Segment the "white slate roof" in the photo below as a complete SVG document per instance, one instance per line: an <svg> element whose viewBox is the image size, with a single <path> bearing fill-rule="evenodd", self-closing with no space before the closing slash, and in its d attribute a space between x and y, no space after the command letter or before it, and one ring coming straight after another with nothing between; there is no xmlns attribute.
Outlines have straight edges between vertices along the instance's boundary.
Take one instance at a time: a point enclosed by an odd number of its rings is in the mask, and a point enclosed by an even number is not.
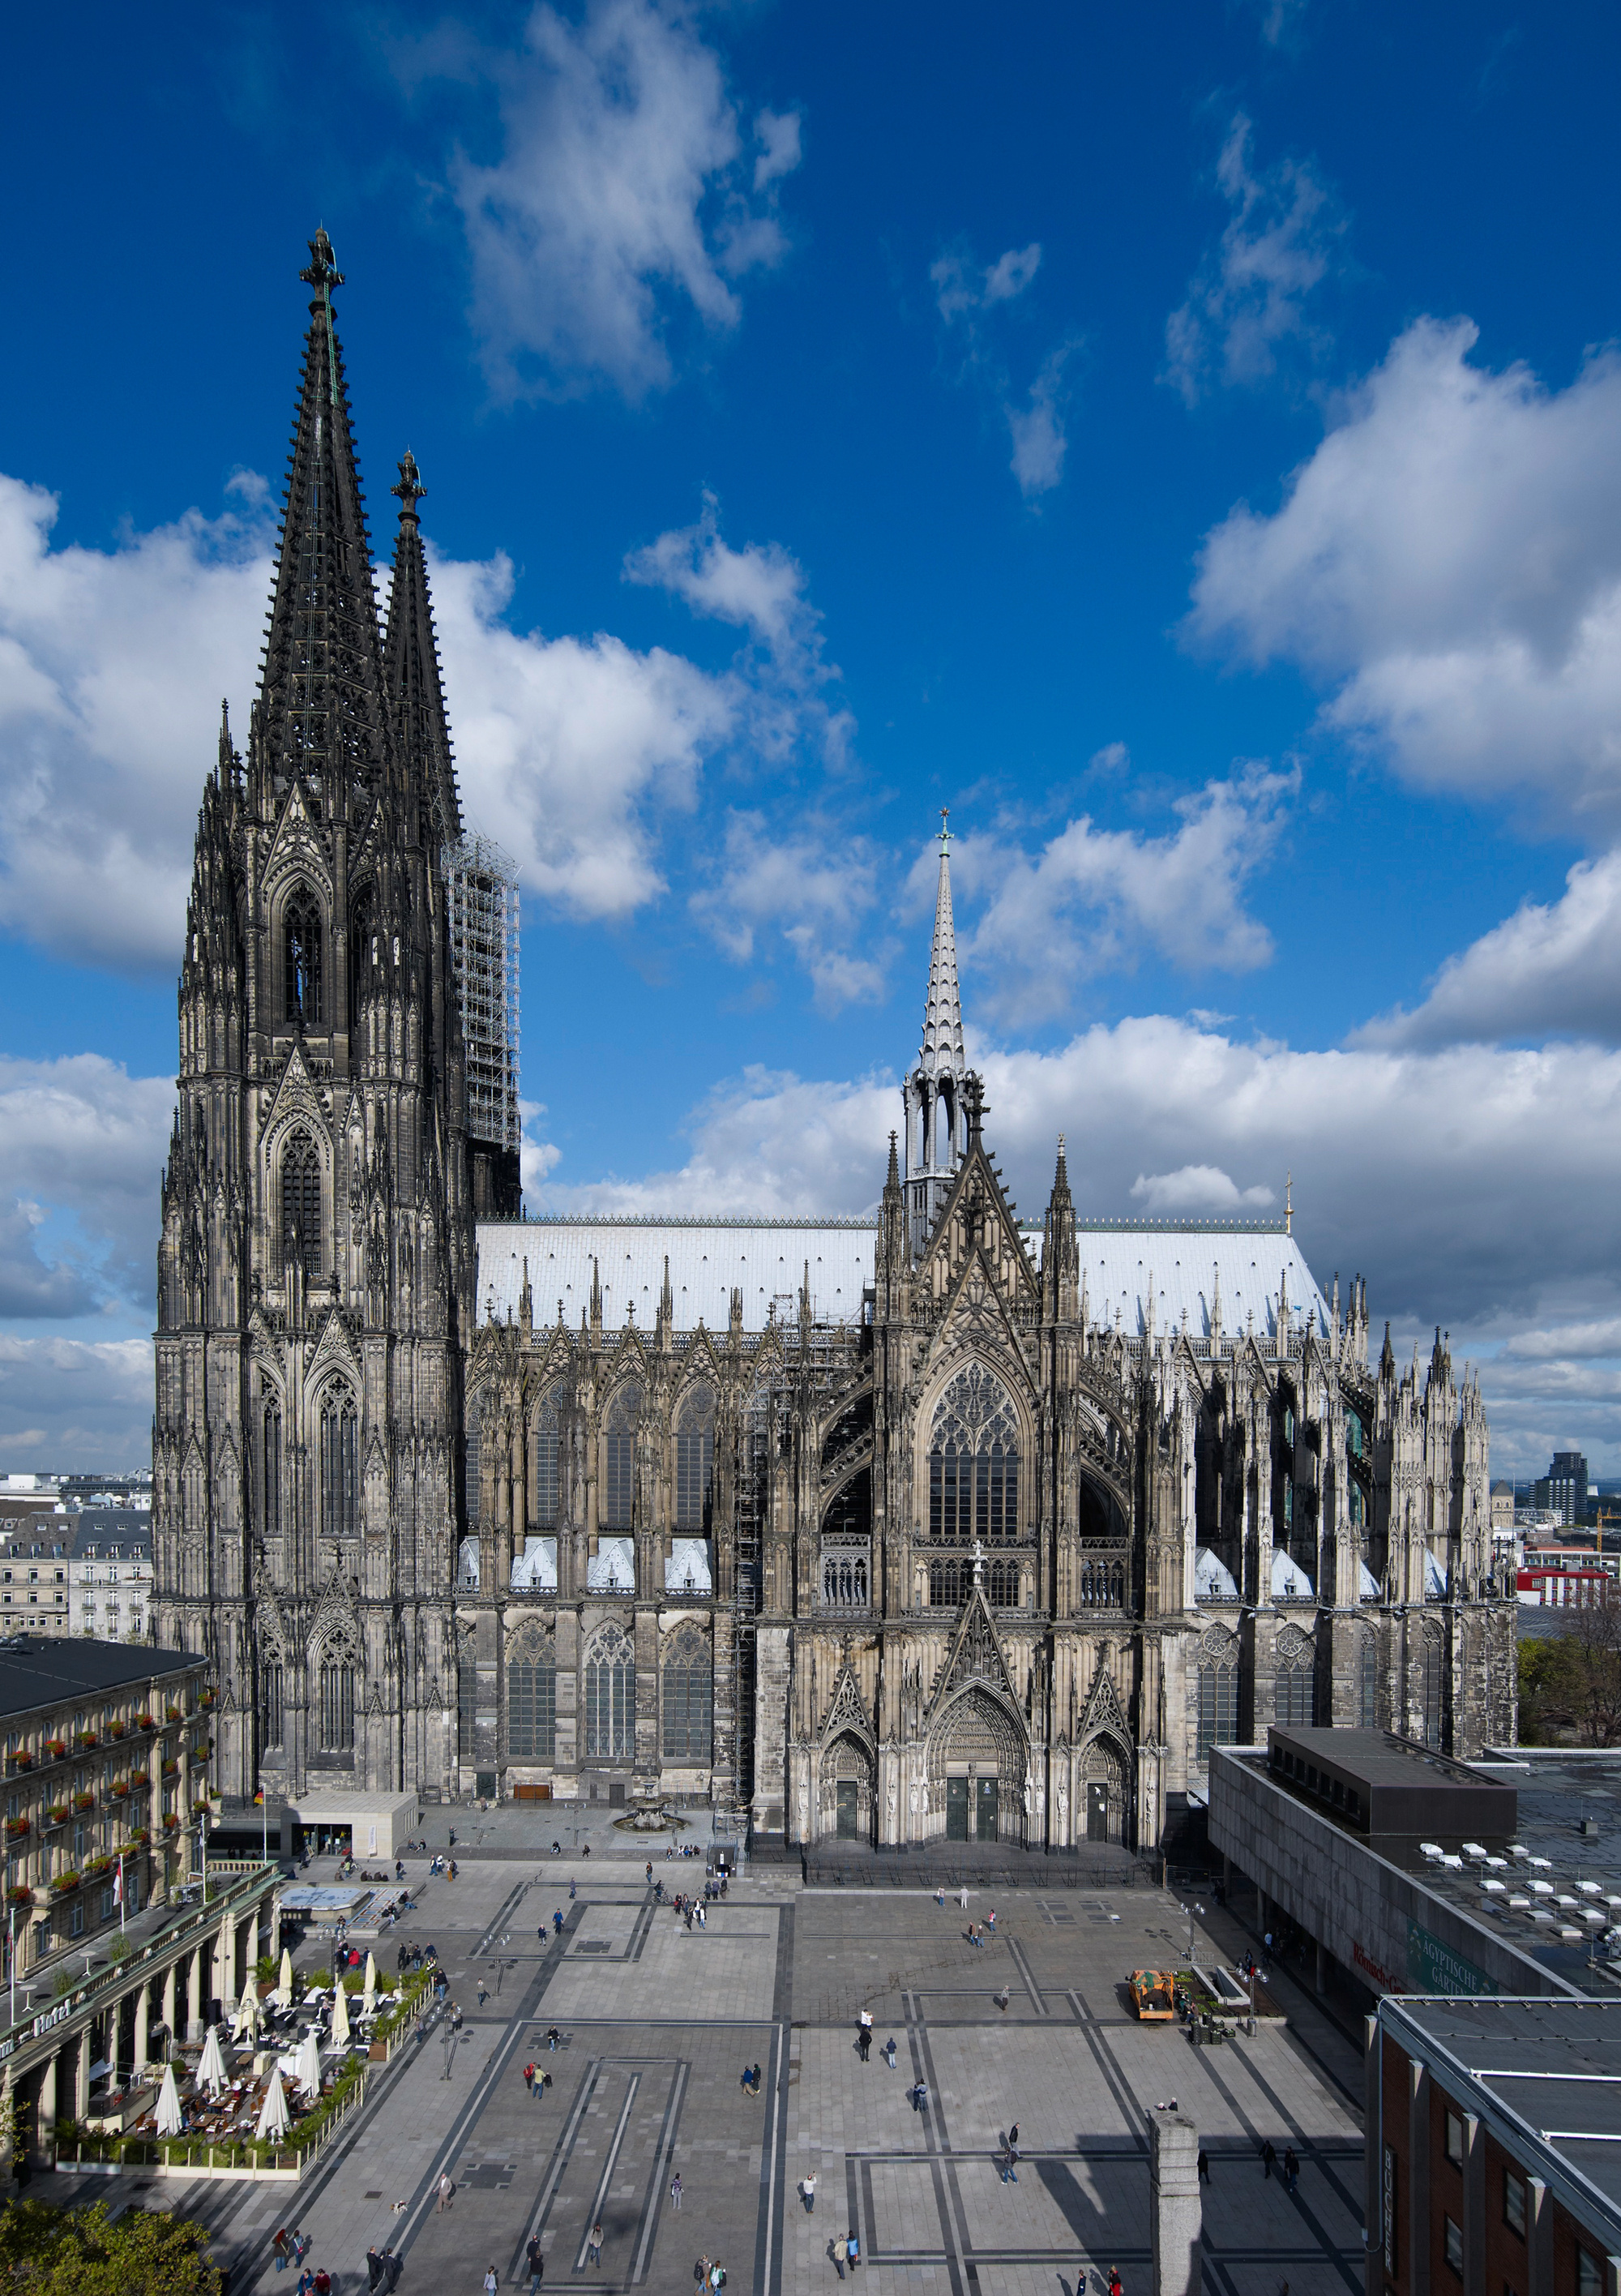
<svg viewBox="0 0 1621 2296"><path fill-rule="evenodd" d="M590 1301L594 1259L600 1270L605 1328L619 1330L630 1320L651 1333L657 1317L667 1255L676 1331L692 1332L701 1320L711 1332L726 1332L733 1288L741 1289L744 1331L761 1332L774 1305L778 1324L796 1324L806 1263L809 1264L813 1318L822 1324L860 1323L864 1288L872 1284L877 1226L872 1221L779 1222L544 1219L479 1224L478 1313L479 1320L516 1318L527 1258L536 1325L556 1321L561 1298L564 1322L575 1330Z"/></svg>

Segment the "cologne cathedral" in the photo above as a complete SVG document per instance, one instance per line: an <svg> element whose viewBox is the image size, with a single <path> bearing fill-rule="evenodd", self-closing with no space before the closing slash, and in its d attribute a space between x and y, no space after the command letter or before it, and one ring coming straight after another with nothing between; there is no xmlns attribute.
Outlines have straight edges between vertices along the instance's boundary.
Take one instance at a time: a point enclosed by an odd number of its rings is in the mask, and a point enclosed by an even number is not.
<svg viewBox="0 0 1621 2296"><path fill-rule="evenodd" d="M451 952L449 872L462 823L410 455L401 462L392 572L381 622L332 297L341 281L323 232L301 275L312 296L261 681L240 754L226 723L203 794L179 988L179 1102L162 1193L154 1460L155 1638L211 1657L220 1689L215 1785L231 1800L318 1792L714 1805L768 1841L1153 1846L1203 1790L1208 1749L1285 1722L1377 1726L1463 1755L1515 1734L1512 1592L1494 1580L1486 1416L1439 1333L1427 1365L1371 1353L1363 1286L1324 1298L1283 1221L1148 1224L1079 1216L1062 1139L1040 1223L1021 1219L995 1164L982 1086L966 1062L945 837L921 1047L905 1078L874 1219L523 1219L511 1147L470 1119L466 1013Z"/></svg>

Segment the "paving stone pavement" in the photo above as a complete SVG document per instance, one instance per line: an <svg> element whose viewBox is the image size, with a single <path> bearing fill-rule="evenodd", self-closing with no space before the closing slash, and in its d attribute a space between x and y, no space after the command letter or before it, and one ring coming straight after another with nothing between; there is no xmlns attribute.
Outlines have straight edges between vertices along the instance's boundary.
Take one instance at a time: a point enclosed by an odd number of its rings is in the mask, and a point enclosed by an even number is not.
<svg viewBox="0 0 1621 2296"><path fill-rule="evenodd" d="M916 2288L957 2296L1076 2296L1077 2276L1119 2267L1128 2296L1149 2296L1148 2128L1154 2106L1175 2100L1197 2124L1211 2165L1204 2212L1206 2296L1361 2296L1362 2147L1355 2052L1304 2002L1298 2024L1195 2051L1177 2028L1138 2025L1124 1986L1131 1968L1186 1958L1187 1918L1162 1891L1004 1891L962 1907L920 1890L806 1891L782 1867L741 1880L692 1931L646 1889L643 1861L612 1857L610 1842L585 1866L467 1857L455 1884L434 1883L412 1936L435 1941L467 2021L452 2057L437 2037L375 2073L366 2108L299 2189L122 2179L119 2194L203 2218L231 2270L231 2296L291 2287L271 2269L267 2241L278 2224L300 2222L340 2296L360 2296L367 2245L391 2243L405 2260L401 2296L476 2296L492 2263L503 2291L525 2288L524 2244L539 2231L546 2285L692 2292L700 2254L725 2262L730 2291L796 2296L838 2287L830 2244L855 2226L872 2294ZM1261 2170L1265 2139L1302 2161L1295 2194ZM1220 1959L1234 1933L1221 1921L1199 1931L1199 1956ZM995 2155L1018 2122L1018 2179L1003 2181ZM60 2194L108 2198L108 2181L61 2179ZM700 1881L701 1868L656 1866L667 1889ZM995 1906L995 1935L979 1949L964 1934ZM536 2099L521 2079L530 2058L553 2079ZM458 2187L448 2212L434 2202L442 2168ZM856 2046L862 2012L874 2020L871 2061ZM602 2265L587 2262L587 2236L601 2219ZM756 2062L763 2070L757 2098L740 2078ZM668 2196L677 2169L685 2189L679 2214ZM801 2184L815 2171L815 2210L805 2208Z"/></svg>

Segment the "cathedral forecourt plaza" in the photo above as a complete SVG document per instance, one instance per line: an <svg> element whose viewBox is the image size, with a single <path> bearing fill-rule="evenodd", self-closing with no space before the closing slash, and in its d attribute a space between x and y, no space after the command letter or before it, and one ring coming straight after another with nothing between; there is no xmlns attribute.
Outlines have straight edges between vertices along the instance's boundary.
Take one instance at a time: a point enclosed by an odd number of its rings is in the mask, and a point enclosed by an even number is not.
<svg viewBox="0 0 1621 2296"><path fill-rule="evenodd" d="M212 1779L225 1805L390 1805L413 1794L436 1841L469 1799L495 1805L480 1857L424 1916L458 1943L464 1985L496 1922L536 1929L552 1907L552 1839L594 1841L593 1890L557 1946L517 1961L513 1998L472 2028L495 2103L521 2015L657 2021L689 1979L641 1883L641 1842L609 1817L667 1810L749 1845L757 1862L691 1951L736 1954L712 2013L748 2020L768 2091L741 2154L759 2170L757 2279L796 2273L798 2144L872 2157L852 2202L899 2223L913 2205L882 2161L940 2153L952 2076L929 2108L844 2141L847 2039L863 1991L808 1961L867 1955L860 1924L798 1890L802 1860L913 1890L927 1859L975 1860L1046 1890L1003 1914L994 1956L968 1956L947 1917L909 1907L872 1995L923 2067L929 2029L1017 2021L1035 2054L1052 2042L1052 2144L1074 2147L1076 2036L1121 2023L1109 1970L1167 1909L1142 1882L1205 1796L1211 1749L1264 1738L1269 1723L1384 1728L1464 1759L1514 1734L1513 1598L1491 1578L1488 1431L1478 1392L1438 1337L1427 1365L1372 1353L1363 1285L1324 1292L1282 1221L1139 1223L1077 1213L1063 1140L1040 1222L1020 1218L992 1154L993 1113L966 1056L945 834L921 1048L906 1071L873 1219L521 1218L512 1169L471 1128L448 876L463 827L422 538L418 466L404 457L387 610L381 619L332 299L343 282L324 231L310 243L308 323L261 681L239 752L227 719L203 794L181 974L178 1108L163 1185L153 1461L154 1628L160 1644L205 1658L218 1692ZM1323 2029L1351 2067L1339 2088L1280 2037L1298 2141L1360 2148L1354 2053ZM1140 2068L1091 2041L1126 2185L1147 2191L1142 2107L1170 2076ZM700 2044L675 2038L625 2109L679 2128ZM929 2189L913 2248L963 2264L973 2228ZM593 2113L625 2099L631 2036L593 2042ZM1096 1935L1041 1912L1082 1881L1104 1905ZM790 2083L815 2050L823 2119L812 2138ZM1068 2197L1032 2256L1076 2247ZM974 2144L995 2143L995 2085L973 2102ZM1200 2126L1249 2126L1209 2089ZM1024 2005L1003 2007L1014 1923ZM638 2217L620 2279L649 2268ZM1323 2253L1351 2242L1325 2200Z"/></svg>

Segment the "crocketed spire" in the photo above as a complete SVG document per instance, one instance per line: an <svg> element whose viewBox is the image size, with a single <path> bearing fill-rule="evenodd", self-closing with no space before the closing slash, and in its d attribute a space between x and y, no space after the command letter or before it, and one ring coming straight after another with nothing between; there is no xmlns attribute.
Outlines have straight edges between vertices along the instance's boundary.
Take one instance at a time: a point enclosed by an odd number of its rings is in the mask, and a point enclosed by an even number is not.
<svg viewBox="0 0 1621 2296"><path fill-rule="evenodd" d="M948 811L943 808L935 924L921 1057L923 1072L932 1077L961 1078L967 1072L951 892L949 856L950 832L945 825Z"/></svg>
<svg viewBox="0 0 1621 2296"><path fill-rule="evenodd" d="M408 449L399 464L400 480L390 491L401 501L384 649L386 690L396 724L407 783L421 814L419 831L424 842L454 845L461 835L460 810L417 504L426 493L413 454Z"/></svg>
<svg viewBox="0 0 1621 2296"><path fill-rule="evenodd" d="M269 767L323 785L328 805L342 810L341 785L380 789L389 749L371 552L352 438L342 359L335 332L331 292L343 282L323 228L309 243L312 261L299 275L313 290L306 354L286 491L261 686L260 726Z"/></svg>

